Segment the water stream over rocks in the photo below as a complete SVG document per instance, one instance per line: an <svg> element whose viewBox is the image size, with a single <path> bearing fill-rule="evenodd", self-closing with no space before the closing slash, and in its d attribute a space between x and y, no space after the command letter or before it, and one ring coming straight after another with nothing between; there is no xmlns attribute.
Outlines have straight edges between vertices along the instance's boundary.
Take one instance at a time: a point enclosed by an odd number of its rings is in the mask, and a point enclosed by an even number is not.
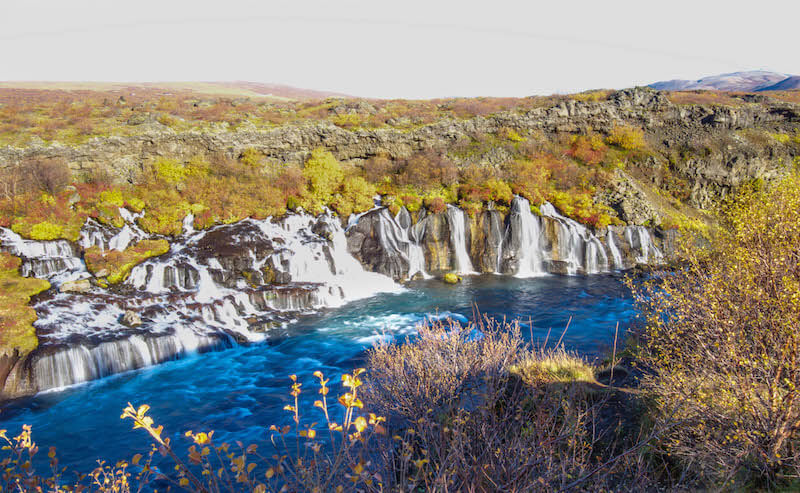
<svg viewBox="0 0 800 493"><path fill-rule="evenodd" d="M135 224L140 215L121 210L126 225L118 229L88 220L77 242L25 240L8 229L0 228L1 249L23 258L21 274L50 280L54 287L32 303L40 319L34 323L41 345L14 367L2 387L5 398L52 390L151 365L195 353L261 342L305 315L386 293L402 293L407 289L400 283L455 272L463 274L494 273L526 278L557 274L596 274L664 261L664 239L642 226L611 227L595 232L562 215L546 202L536 215L527 200L517 196L506 215L491 207L472 216L452 206L440 214L402 209L394 215L384 206L348 219L346 230L339 218L328 212L317 217L298 212L274 221L249 219L196 232L188 216L181 235L170 239L170 252L138 264L123 283L107 289L99 287L82 260L82 251L91 246L121 251L142 239L154 239ZM81 292L59 292L63 283L88 278L94 284ZM132 312L141 323L124 323L127 314Z"/></svg>

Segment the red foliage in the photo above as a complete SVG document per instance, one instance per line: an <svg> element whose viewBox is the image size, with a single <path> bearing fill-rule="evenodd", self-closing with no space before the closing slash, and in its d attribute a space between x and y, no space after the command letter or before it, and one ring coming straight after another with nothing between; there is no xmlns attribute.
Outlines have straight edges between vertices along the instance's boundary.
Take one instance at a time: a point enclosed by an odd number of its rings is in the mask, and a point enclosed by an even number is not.
<svg viewBox="0 0 800 493"><path fill-rule="evenodd" d="M438 197L434 197L425 201L425 206L429 212L436 214L441 213L446 211L447 206L445 202L442 198Z"/></svg>

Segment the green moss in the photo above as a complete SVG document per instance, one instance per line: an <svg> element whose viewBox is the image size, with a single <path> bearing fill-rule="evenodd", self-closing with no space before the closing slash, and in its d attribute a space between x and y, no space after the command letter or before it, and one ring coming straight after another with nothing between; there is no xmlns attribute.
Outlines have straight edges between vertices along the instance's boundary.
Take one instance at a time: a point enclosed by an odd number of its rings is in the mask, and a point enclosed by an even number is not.
<svg viewBox="0 0 800 493"><path fill-rule="evenodd" d="M462 281L461 277L454 273L446 273L445 275L444 273L443 281L448 284L456 284Z"/></svg>
<svg viewBox="0 0 800 493"><path fill-rule="evenodd" d="M170 184L176 184L185 180L187 176L187 169L177 161L172 159L158 158L153 164L153 169L158 179Z"/></svg>
<svg viewBox="0 0 800 493"><path fill-rule="evenodd" d="M30 239L44 241L55 240L61 238L64 232L64 228L60 225L54 224L47 221L35 224L30 228L28 237L29 235Z"/></svg>
<svg viewBox="0 0 800 493"><path fill-rule="evenodd" d="M48 280L21 277L18 270L21 263L21 259L0 251L0 354L12 354L16 348L22 357L38 346L38 340L35 329L32 324L37 318L35 310L28 305L31 297L50 288Z"/></svg>
<svg viewBox="0 0 800 493"><path fill-rule="evenodd" d="M116 250L101 250L96 245L87 249L84 256L87 268L93 274L105 270L109 273L106 278L107 284L115 284L125 280L135 266L149 258L165 254L169 251L169 243L165 240L143 240L121 252Z"/></svg>

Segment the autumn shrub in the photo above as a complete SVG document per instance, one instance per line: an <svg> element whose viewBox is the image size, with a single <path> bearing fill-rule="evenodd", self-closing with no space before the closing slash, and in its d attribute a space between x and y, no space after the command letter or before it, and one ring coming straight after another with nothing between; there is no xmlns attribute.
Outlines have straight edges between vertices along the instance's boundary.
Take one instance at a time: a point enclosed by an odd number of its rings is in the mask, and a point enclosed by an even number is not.
<svg viewBox="0 0 800 493"><path fill-rule="evenodd" d="M55 196L44 193L27 193L0 201L0 214L9 218L10 225L12 230L23 237L44 240L65 239L76 242L80 234L80 230L87 216L85 212L76 209L70 206L71 192L65 191Z"/></svg>
<svg viewBox="0 0 800 493"><path fill-rule="evenodd" d="M602 229L608 226L619 222L612 214L611 209L604 205L594 201L591 193L574 190L568 191L554 191L549 194L548 199L562 214L588 226L598 229Z"/></svg>
<svg viewBox="0 0 800 493"><path fill-rule="evenodd" d="M604 393L594 379L594 370L577 356L567 354L562 347L535 349L523 341L518 323L505 323L489 318L464 326L452 321L432 321L418 327L418 334L401 344L385 342L369 351L363 403L387 418L387 427L397 443L394 453L382 456L394 472L402 492L423 485L425 491L548 491L652 488L655 479L651 467L638 451L650 442L652 434L619 439L611 427L600 424L600 417L608 411L613 393ZM410 476L418 480L413 485L405 479Z"/></svg>
<svg viewBox="0 0 800 493"><path fill-rule="evenodd" d="M423 204L423 199L419 195L413 194L405 194L400 197L400 199L403 205L408 211L413 213L419 211Z"/></svg>
<svg viewBox="0 0 800 493"><path fill-rule="evenodd" d="M606 139L609 144L617 146L625 150L633 151L645 149L646 145L643 132L640 130L632 127L619 125L613 127Z"/></svg>
<svg viewBox="0 0 800 493"><path fill-rule="evenodd" d="M398 184L402 186L410 186L425 191L444 186L450 186L458 181L458 170L455 164L445 156L432 151L428 151L413 155L402 163L401 168L396 179Z"/></svg>
<svg viewBox="0 0 800 493"><path fill-rule="evenodd" d="M305 165L303 169L303 175L308 180L309 188L309 197L310 201L307 209L313 211L318 211L324 206L328 205L333 195L340 187L344 179L344 172L341 165L331 153L322 149L316 149L312 153Z"/></svg>
<svg viewBox="0 0 800 493"><path fill-rule="evenodd" d="M488 193L488 199L500 204L509 205L513 199L513 193L509 184L496 178L491 178L483 184Z"/></svg>
<svg viewBox="0 0 800 493"><path fill-rule="evenodd" d="M387 156L379 155L366 160L362 166L365 178L372 183L380 183L386 178L392 178L397 169L397 164Z"/></svg>
<svg viewBox="0 0 800 493"><path fill-rule="evenodd" d="M443 198L437 196L437 197L426 198L424 201L424 205L429 212L435 214L441 213L445 211L447 207L447 205Z"/></svg>
<svg viewBox="0 0 800 493"><path fill-rule="evenodd" d="M368 182L363 178L358 176L346 179L341 188L341 192L335 195L332 200L331 205L336 212L342 217L348 217L350 214L363 212L371 209L374 205L373 198L376 193L376 187Z"/></svg>
<svg viewBox="0 0 800 493"><path fill-rule="evenodd" d="M654 374L645 380L645 388L653 397L653 420L676 418L685 425L677 427L662 441L665 449L685 470L684 475L693 475L713 489L726 488L777 487L800 476L800 393L800 274L800 178L794 174L773 187L743 193L722 215L722 227L706 249L686 248L684 252L685 266L668 277L633 288L645 322L637 345L643 362Z"/></svg>
<svg viewBox="0 0 800 493"><path fill-rule="evenodd" d="M61 159L29 159L18 162L0 170L0 193L7 198L35 192L42 192L52 195L58 195L72 180L71 173L66 162Z"/></svg>
<svg viewBox="0 0 800 493"><path fill-rule="evenodd" d="M512 188L513 192L522 196L529 200L533 204L540 204L545 201L549 187L550 171L547 166L544 158L533 160L522 160L516 161L511 165L512 173Z"/></svg>
<svg viewBox="0 0 800 493"><path fill-rule="evenodd" d="M604 160L607 151L607 147L602 138L596 134L591 134L587 135L580 135L572 137L569 149L567 152L568 155L588 165L595 165L600 164Z"/></svg>

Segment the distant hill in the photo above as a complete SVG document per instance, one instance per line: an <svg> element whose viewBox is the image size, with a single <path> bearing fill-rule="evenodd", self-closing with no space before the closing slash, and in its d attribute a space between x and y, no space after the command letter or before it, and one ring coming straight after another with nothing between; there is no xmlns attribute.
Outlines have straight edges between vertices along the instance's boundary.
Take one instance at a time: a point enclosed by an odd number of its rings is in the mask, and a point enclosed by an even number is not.
<svg viewBox="0 0 800 493"><path fill-rule="evenodd" d="M708 90L747 92L766 90L779 90L794 89L800 87L797 80L795 81L793 86L785 87L776 87L792 79L798 79L797 76L765 71L747 71L716 75L702 78L697 80L679 80L661 81L648 85L655 89L673 91Z"/></svg>
<svg viewBox="0 0 800 493"><path fill-rule="evenodd" d="M775 91L792 90L796 90L800 89L800 76L791 76L777 83L770 86L759 88L758 91Z"/></svg>
<svg viewBox="0 0 800 493"><path fill-rule="evenodd" d="M0 82L0 88L41 90L94 91L130 91L140 88L151 90L162 90L166 92L182 92L186 91L201 94L234 97L261 97L286 100L303 100L322 99L330 97L347 97L347 95L331 92L299 88L278 84L270 84L240 81L224 82L78 82L11 81L13 82Z"/></svg>

